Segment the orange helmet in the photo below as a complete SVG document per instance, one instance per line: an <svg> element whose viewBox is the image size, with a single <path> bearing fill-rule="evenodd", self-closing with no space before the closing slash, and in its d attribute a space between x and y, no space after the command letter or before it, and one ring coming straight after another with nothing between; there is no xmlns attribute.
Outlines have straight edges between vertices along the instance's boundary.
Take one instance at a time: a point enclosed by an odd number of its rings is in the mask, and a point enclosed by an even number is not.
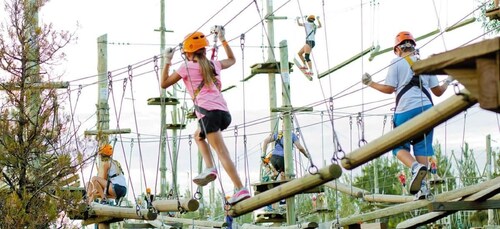
<svg viewBox="0 0 500 229"><path fill-rule="evenodd" d="M183 47L183 51L188 53L192 53L202 48L204 48L210 44L203 33L196 31L198 32L191 33L186 36L184 40Z"/></svg>
<svg viewBox="0 0 500 229"><path fill-rule="evenodd" d="M307 20L313 22L311 21L315 21L316 17L313 15L309 15L307 18Z"/></svg>
<svg viewBox="0 0 500 229"><path fill-rule="evenodd" d="M403 42L408 40L412 42L414 46L415 44L416 46L416 42L413 36L410 32L404 31L402 31L397 34L395 38L395 41L393 49L394 53L396 51L396 47L403 43Z"/></svg>
<svg viewBox="0 0 500 229"><path fill-rule="evenodd" d="M99 154L104 156L108 156L109 157L113 155L113 149L111 145L110 144L106 144L102 146L99 149Z"/></svg>

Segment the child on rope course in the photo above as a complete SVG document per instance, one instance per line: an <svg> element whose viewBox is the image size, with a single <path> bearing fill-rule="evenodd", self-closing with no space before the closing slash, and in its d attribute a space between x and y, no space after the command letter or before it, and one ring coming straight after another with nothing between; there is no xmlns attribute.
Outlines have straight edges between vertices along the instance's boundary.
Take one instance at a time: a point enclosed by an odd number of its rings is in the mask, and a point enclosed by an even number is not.
<svg viewBox="0 0 500 229"><path fill-rule="evenodd" d="M182 79L195 105L195 112L199 122L199 126L194 135L195 140L206 164L206 169L192 180L194 183L200 186L204 186L213 181L217 178L217 171L214 165L213 158L210 150L210 146L215 150L222 165L232 181L235 187L235 193L228 201L229 204L234 204L242 200L250 197L250 193L243 185L223 139L221 131L227 128L231 122L231 117L225 100L221 92L221 80L220 73L222 69L226 69L232 66L236 61L233 53L224 36L225 32L223 26L216 26L214 32L218 37L227 55L227 59L210 61L206 56L206 47L210 44L202 32L196 32L188 34L184 39L183 48L187 61L178 68L178 70L169 75L168 74L173 56L175 50L171 48L167 49L165 54L166 62L162 74L161 83L161 87L165 89L176 83Z"/></svg>
<svg viewBox="0 0 500 229"><path fill-rule="evenodd" d="M265 153L267 152L267 148L268 144L274 142L274 150L271 157L271 164L274 168L276 173L278 173L274 175L276 176L281 173L281 180L285 179L284 151L283 140L283 130L278 132L271 134L263 141L262 156L263 160L265 157ZM298 137L292 131L292 141L293 145L295 145L300 152L305 155L306 158L310 158L304 147L300 143Z"/></svg>
<svg viewBox="0 0 500 229"><path fill-rule="evenodd" d="M118 161L112 159L113 152L113 148L110 144L106 144L99 148L99 155L101 158L101 166L99 167L98 176L92 177L87 186L87 200L89 205L94 201L95 195L100 197L102 203L107 203L107 199L115 199L117 202L121 198L125 196L127 192L127 186L125 177L122 168Z"/></svg>
<svg viewBox="0 0 500 229"><path fill-rule="evenodd" d="M397 34L393 50L398 57L392 60L384 84L373 82L370 75L366 72L362 77L362 82L366 85L386 94L396 93L396 105L394 117L394 128L422 113L433 106L432 99L429 90L436 96L440 96L445 92L453 78L450 75L440 87L436 75L415 75L411 67L414 62L418 60L418 50L416 50L416 43L411 33L404 31ZM410 168L412 172L412 176L409 187L409 192L415 195L415 199L423 199L430 193L427 187L425 180L427 172L428 161L427 157L434 155L432 144L433 131L431 130L422 136L416 138L393 149L393 154L405 165ZM413 146L414 158L410 152L410 146Z"/></svg>
<svg viewBox="0 0 500 229"><path fill-rule="evenodd" d="M300 58L303 64L303 68L305 68L307 76L308 75L312 75L312 63L310 59L310 54L315 45L315 37L316 29L321 28L322 26L318 16L316 17L313 15L309 15L306 19L306 23L301 23L300 21L300 17L297 17L296 19L298 26L304 26L305 28L306 37L306 41L303 47L299 50L298 55ZM314 23L317 18L318 22L318 26Z"/></svg>

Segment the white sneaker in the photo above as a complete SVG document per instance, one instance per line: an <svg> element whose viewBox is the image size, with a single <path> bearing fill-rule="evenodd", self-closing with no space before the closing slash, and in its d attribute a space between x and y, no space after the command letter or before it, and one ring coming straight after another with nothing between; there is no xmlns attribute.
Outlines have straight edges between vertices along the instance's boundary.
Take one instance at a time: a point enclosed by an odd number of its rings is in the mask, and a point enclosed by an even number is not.
<svg viewBox="0 0 500 229"><path fill-rule="evenodd" d="M427 196L430 195L430 191L426 188L422 188L416 195L415 193L415 197L414 200L421 200L426 199Z"/></svg>
<svg viewBox="0 0 500 229"><path fill-rule="evenodd" d="M228 203L232 205L237 203L243 200L251 197L249 192L247 188L242 188L231 197L228 201Z"/></svg>
<svg viewBox="0 0 500 229"><path fill-rule="evenodd" d="M217 178L217 172L216 168L208 168L204 170L204 171L194 178L193 177L193 182L198 185L200 186L204 186L213 181Z"/></svg>
<svg viewBox="0 0 500 229"><path fill-rule="evenodd" d="M418 164L415 169L412 170L412 178L410 184L409 190L410 194L417 194L421 188L422 182L422 180L426 177L427 171L427 167L421 164Z"/></svg>

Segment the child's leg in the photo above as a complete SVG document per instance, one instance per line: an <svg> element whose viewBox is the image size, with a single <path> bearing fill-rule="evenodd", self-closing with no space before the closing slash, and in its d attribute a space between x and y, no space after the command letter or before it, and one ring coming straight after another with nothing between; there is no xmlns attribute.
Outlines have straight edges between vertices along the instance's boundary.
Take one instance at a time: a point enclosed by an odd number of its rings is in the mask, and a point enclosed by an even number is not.
<svg viewBox="0 0 500 229"><path fill-rule="evenodd" d="M219 131L216 132L208 133L207 136L208 141L213 148L214 148L218 155L220 161L221 161L222 165L232 181L235 186L236 189L239 189L243 188L243 185L238 174L234 164L230 157L229 152L223 140L222 133Z"/></svg>
<svg viewBox="0 0 500 229"><path fill-rule="evenodd" d="M200 131L199 127L195 132L194 134L194 138L200 152L204 160L207 169L208 168L213 168L214 166L214 164L212 160L212 155L210 154L209 147L208 143L203 139L199 136L200 132Z"/></svg>

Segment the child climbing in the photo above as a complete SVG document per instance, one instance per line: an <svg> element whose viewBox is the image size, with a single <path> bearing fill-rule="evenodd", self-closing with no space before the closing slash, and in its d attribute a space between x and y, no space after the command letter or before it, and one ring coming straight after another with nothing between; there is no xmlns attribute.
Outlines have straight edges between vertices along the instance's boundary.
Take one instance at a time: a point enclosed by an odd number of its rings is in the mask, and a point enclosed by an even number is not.
<svg viewBox="0 0 500 229"><path fill-rule="evenodd" d="M303 65L301 70L306 70L306 75L312 75L312 63L310 58L310 54L315 46L315 35L317 29L322 27L321 23L318 16L310 15L306 17L306 22L304 23L300 22L300 17L295 18L299 26L304 26L306 35L306 41L303 47L299 50L298 55L302 61ZM318 21L318 25L314 24L316 19Z"/></svg>
<svg viewBox="0 0 500 229"><path fill-rule="evenodd" d="M250 193L243 185L226 146L221 132L229 126L231 122L231 116L228 109L227 104L221 92L221 71L230 67L236 62L234 55L225 38L225 32L223 26L216 26L214 33L219 39L227 55L227 59L210 61L206 56L206 47L210 44L203 33L197 31L189 34L184 38L183 49L187 61L175 71L169 75L169 70L175 49L170 48L166 50L165 56L166 60L161 80L161 87L165 89L173 85L182 79L194 103L199 126L194 135L196 142L206 164L206 169L192 180L194 183L200 186L204 186L216 179L218 175L217 170L214 165L213 157L209 147L211 147L215 150L222 165L235 187L235 194L226 202L233 204L250 197Z"/></svg>
<svg viewBox="0 0 500 229"><path fill-rule="evenodd" d="M406 188L406 176L404 171L401 171L397 176L399 181L402 186L402 194L404 195L408 195L408 192Z"/></svg>

